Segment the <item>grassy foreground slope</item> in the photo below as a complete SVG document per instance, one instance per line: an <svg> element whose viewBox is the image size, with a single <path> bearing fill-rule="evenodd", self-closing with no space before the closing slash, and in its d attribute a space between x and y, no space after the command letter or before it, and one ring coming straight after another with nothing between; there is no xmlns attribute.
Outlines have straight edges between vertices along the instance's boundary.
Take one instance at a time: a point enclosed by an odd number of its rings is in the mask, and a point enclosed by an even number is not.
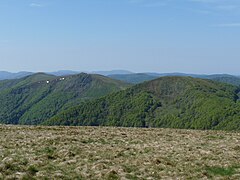
<svg viewBox="0 0 240 180"><path fill-rule="evenodd" d="M217 131L199 131L185 130L163 129L153 129L90 127L38 127L16 126L0 126L0 179L240 179L240 134Z"/></svg>
<svg viewBox="0 0 240 180"><path fill-rule="evenodd" d="M240 105L238 101L238 94L239 90L237 87L208 80L199 79L188 77L163 77L158 79L134 86L124 91L118 92L99 99L76 106L60 113L43 124L49 125L96 125L138 127L154 127L175 128L198 129L215 129L236 130L240 130Z"/></svg>
<svg viewBox="0 0 240 180"><path fill-rule="evenodd" d="M0 82L0 122L10 124L37 124L53 116L58 112L70 106L79 104L82 101L99 97L120 90L127 88L130 85L128 84L99 75L93 75L82 73L77 75L58 77L42 73L38 73L21 79L4 81Z"/></svg>

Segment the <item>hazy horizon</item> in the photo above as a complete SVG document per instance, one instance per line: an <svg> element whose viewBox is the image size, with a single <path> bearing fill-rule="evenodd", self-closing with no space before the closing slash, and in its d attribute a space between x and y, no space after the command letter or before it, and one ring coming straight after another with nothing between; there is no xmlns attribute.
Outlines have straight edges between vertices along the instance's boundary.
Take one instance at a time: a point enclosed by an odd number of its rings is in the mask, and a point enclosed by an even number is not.
<svg viewBox="0 0 240 180"><path fill-rule="evenodd" d="M17 72L21 71L40 72L49 72L61 70L86 71L106 71L120 69L136 72L148 72L169 73L174 72L198 74L228 74L239 75L240 60L240 1L236 0L181 0L127 0L116 1L102 0L73 0L69 1L59 0L1 0L0 5L0 71Z"/></svg>
<svg viewBox="0 0 240 180"><path fill-rule="evenodd" d="M82 73L86 73L103 72L120 71L127 71L131 73L151 73L168 74L174 73L187 74L204 75L208 75L225 74L237 76L240 76L240 73L235 73L237 74L231 73L226 73L222 72L216 73L202 73L192 72L174 71L134 71L130 69L110 69L106 70L102 69L88 70L89 71L83 70L63 69L59 69L44 71L45 70L41 71L40 69L40 71L22 70L17 70L13 71L5 70L0 69L0 72L18 73L23 72L40 73L48 73L64 71L69 71Z"/></svg>

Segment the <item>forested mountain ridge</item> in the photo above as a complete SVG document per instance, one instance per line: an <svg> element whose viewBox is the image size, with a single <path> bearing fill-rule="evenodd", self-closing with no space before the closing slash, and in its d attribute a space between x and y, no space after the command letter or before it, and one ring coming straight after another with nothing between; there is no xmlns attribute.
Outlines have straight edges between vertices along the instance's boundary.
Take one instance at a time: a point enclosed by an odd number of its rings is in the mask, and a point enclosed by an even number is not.
<svg viewBox="0 0 240 180"><path fill-rule="evenodd" d="M0 80L5 80L18 79L37 73L32 72L28 72L24 71L13 73L15 72L1 71L0 72ZM107 75L116 74L128 74L132 73L132 72L125 70L113 70L109 71L91 71L87 72L83 71L84 73L93 74L97 74L107 76ZM80 74L81 72L81 71L63 70L58 70L60 71L46 72L43 73L56 76L66 76Z"/></svg>
<svg viewBox="0 0 240 180"><path fill-rule="evenodd" d="M143 82L152 80L158 78L158 76L151 75L144 73L133 73L131 74L116 74L108 75L108 77L126 82L136 84L141 83Z"/></svg>
<svg viewBox="0 0 240 180"><path fill-rule="evenodd" d="M175 73L161 73L163 74L155 73L133 73L129 74L113 74L108 76L108 77L126 82L136 84L156 79L160 77L172 76L185 77L191 77L195 78L208 79L220 82L222 82L238 86L240 86L240 77L226 74L222 74L204 75L193 74Z"/></svg>
<svg viewBox="0 0 240 180"><path fill-rule="evenodd" d="M240 78L238 76L226 75L210 75L205 77L207 78L205 79L210 79L216 81L225 83L234 85L239 86L240 86Z"/></svg>
<svg viewBox="0 0 240 180"><path fill-rule="evenodd" d="M38 124L54 115L58 112L68 107L79 104L82 101L99 97L117 91L127 88L129 84L116 80L111 79L100 75L94 75L82 73L75 75L59 77L42 73L38 73L20 79L0 81L0 122L9 124Z"/></svg>
<svg viewBox="0 0 240 180"><path fill-rule="evenodd" d="M58 114L54 117L42 123L46 125L92 125L97 126L101 125L108 126L145 127L179 128L194 129L213 129L236 130L240 130L240 104L238 101L239 97L238 95L239 91L238 87L222 83L215 82L210 80L187 77L163 77L155 80L136 85L126 90L114 93L92 101L83 103L78 106L72 107Z"/></svg>
<svg viewBox="0 0 240 180"><path fill-rule="evenodd" d="M89 72L89 74L101 74L99 75L107 76L113 79L120 80L129 83L136 84L156 79L160 77L171 76L180 76L187 77L187 76L196 78L209 79L234 85L239 86L240 86L240 77L238 76L231 75L227 74L213 74L211 75L197 74L175 73L156 73L152 72L138 73L134 73L129 71L123 70L114 70L110 71L97 71ZM1 80L3 80L7 81L12 80L16 81L21 78L34 74L38 74L39 73L28 72L24 72L24 71L16 73L13 73L4 71L0 71L0 89L1 87ZM45 72L45 74L49 75L60 76L64 76L75 75L80 73L80 71L62 70L58 71L52 72Z"/></svg>

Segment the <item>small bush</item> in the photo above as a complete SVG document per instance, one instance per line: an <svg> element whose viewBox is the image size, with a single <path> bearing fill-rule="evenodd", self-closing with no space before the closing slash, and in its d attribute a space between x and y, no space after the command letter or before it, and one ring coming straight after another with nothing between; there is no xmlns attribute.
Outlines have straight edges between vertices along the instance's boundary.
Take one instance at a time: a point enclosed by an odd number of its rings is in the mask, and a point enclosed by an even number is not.
<svg viewBox="0 0 240 180"><path fill-rule="evenodd" d="M214 167L207 167L206 169L209 175L213 175L217 176L215 175L226 176L231 176L235 174L236 172L235 167L225 167L227 168L221 167L216 166Z"/></svg>
<svg viewBox="0 0 240 180"><path fill-rule="evenodd" d="M32 165L28 167L28 173L31 175L35 175L38 171L38 169L34 166Z"/></svg>

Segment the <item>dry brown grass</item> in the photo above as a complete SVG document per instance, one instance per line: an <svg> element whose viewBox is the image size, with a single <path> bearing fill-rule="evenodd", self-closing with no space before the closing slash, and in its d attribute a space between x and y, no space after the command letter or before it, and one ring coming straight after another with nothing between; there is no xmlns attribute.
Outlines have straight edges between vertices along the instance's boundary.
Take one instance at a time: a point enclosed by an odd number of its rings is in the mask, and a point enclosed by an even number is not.
<svg viewBox="0 0 240 180"><path fill-rule="evenodd" d="M6 126L2 125L0 128L0 179L212 179L240 179L240 133L234 133L215 131L196 131L189 130L155 129L120 128L96 127L39 127L17 126Z"/></svg>

